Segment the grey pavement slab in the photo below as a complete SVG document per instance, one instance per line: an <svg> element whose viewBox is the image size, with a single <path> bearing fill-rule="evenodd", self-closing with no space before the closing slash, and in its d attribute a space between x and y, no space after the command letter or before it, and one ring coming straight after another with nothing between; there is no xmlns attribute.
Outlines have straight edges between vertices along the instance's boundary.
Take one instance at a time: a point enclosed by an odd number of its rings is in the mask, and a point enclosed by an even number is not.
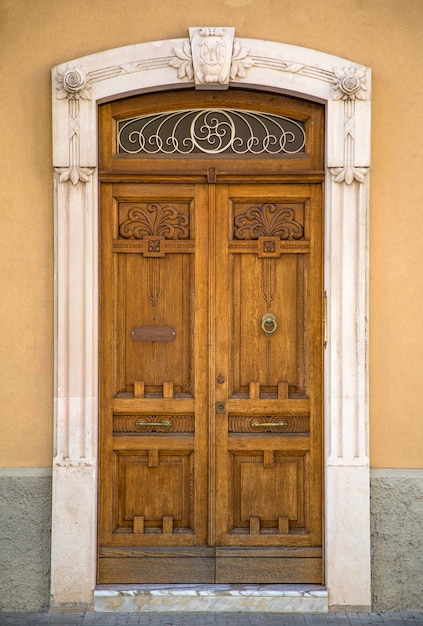
<svg viewBox="0 0 423 626"><path fill-rule="evenodd" d="M423 626L423 612L362 613L350 612L342 612L321 614L301 613L210 613L191 612L153 613L120 613L74 612L22 613L0 613L0 626L36 626L40 625L59 626L236 626Z"/></svg>

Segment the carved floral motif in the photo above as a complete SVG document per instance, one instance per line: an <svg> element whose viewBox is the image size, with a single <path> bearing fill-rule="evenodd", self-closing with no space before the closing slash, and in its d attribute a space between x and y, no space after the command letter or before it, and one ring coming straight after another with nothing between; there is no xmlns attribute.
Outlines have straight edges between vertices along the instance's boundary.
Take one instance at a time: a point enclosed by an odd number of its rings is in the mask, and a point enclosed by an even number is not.
<svg viewBox="0 0 423 626"><path fill-rule="evenodd" d="M334 182L340 183L344 182L350 186L354 180L360 183L364 183L366 174L368 173L368 168L357 167L349 166L344 166L346 167L331 168L331 172L334 177Z"/></svg>
<svg viewBox="0 0 423 626"><path fill-rule="evenodd" d="M69 180L74 186L79 182L89 182L91 176L95 168L90 168L78 166L74 165L74 166L60 168L60 167L55 168L56 173L59 174L59 182L65 182Z"/></svg>
<svg viewBox="0 0 423 626"><path fill-rule="evenodd" d="M295 211L291 208L279 208L276 204L266 203L260 206L251 206L242 214L235 218L235 226L234 235L236 239L257 239L261 236L277 236L282 240L286 240L290 239L297 240L304 237L304 229L303 225L294 219L295 215Z"/></svg>
<svg viewBox="0 0 423 626"><path fill-rule="evenodd" d="M334 73L335 77L333 80L334 88L334 92L333 96L334 100L358 99L363 100L367 98L366 72L366 68L360 68L350 67L348 68L334 68Z"/></svg>
<svg viewBox="0 0 423 626"><path fill-rule="evenodd" d="M56 99L81 99L90 100L91 96L89 91L90 85L87 77L80 66L73 67L66 66L63 72L57 71L57 81L58 85Z"/></svg>
<svg viewBox="0 0 423 626"><path fill-rule="evenodd" d="M145 236L159 236L169 239L187 239L189 235L189 219L187 215L180 212L174 207L168 205L164 206L157 202L155 203L149 203L144 207L132 207L128 212L128 219L121 223L119 231L120 236L127 239L132 238L137 239L141 239Z"/></svg>
<svg viewBox="0 0 423 626"><path fill-rule="evenodd" d="M240 42L237 40L234 44L233 49L231 65L230 74L231 79L234 80L238 77L241 78L245 78L246 74L246 70L254 65L254 60L249 56L249 49L245 47L242 47Z"/></svg>
<svg viewBox="0 0 423 626"><path fill-rule="evenodd" d="M184 41L182 48L175 48L174 51L176 56L169 63L170 66L177 68L178 72L178 76L181 80L186 77L188 80L192 80L194 76L193 62L192 59L191 46L188 41Z"/></svg>

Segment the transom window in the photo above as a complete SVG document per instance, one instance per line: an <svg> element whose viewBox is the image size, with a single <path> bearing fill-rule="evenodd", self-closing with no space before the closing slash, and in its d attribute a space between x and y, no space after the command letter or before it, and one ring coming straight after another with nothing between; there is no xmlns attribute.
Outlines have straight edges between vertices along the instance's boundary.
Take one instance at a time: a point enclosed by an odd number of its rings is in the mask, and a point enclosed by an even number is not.
<svg viewBox="0 0 423 626"><path fill-rule="evenodd" d="M198 108L164 112L159 114L140 116L118 122L118 154L138 154L185 155L202 153L216 155L258 155L297 154L305 151L306 136L304 122L286 117L262 112L225 108Z"/></svg>

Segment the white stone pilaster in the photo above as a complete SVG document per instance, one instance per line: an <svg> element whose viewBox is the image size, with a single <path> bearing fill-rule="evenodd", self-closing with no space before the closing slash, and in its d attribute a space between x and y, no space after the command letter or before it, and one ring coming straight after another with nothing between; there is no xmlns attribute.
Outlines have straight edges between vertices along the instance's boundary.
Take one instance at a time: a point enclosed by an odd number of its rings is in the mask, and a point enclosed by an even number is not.
<svg viewBox="0 0 423 626"><path fill-rule="evenodd" d="M51 591L52 605L81 604L91 605L96 572L96 508L97 428L98 401L97 386L97 224L96 216L97 184L95 174L85 183L73 184L69 178L62 182L58 172L55 177L56 233L55 253L56 269L56 313L55 354L56 360L55 433L53 470L52 519L52 580Z"/></svg>

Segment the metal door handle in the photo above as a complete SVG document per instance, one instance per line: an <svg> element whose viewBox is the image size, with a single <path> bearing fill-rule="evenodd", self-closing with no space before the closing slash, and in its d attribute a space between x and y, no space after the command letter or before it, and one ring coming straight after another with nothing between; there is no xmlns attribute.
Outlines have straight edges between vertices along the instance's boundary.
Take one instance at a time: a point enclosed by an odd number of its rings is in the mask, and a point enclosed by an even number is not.
<svg viewBox="0 0 423 626"><path fill-rule="evenodd" d="M142 427L149 426L158 426L167 427L165 428L171 427L172 424L170 420L166 419L165 419L161 422L147 422L143 419L141 419L136 422L136 426L140 428Z"/></svg>
<svg viewBox="0 0 423 626"><path fill-rule="evenodd" d="M288 425L286 421L284 420L280 420L277 423L261 422L259 420L255 420L251 422L251 427L257 428L258 427L284 427Z"/></svg>
<svg viewBox="0 0 423 626"><path fill-rule="evenodd" d="M271 313L266 313L262 318L262 324L261 324L263 331L266 336L270 336L273 335L277 328L277 323L275 315Z"/></svg>

